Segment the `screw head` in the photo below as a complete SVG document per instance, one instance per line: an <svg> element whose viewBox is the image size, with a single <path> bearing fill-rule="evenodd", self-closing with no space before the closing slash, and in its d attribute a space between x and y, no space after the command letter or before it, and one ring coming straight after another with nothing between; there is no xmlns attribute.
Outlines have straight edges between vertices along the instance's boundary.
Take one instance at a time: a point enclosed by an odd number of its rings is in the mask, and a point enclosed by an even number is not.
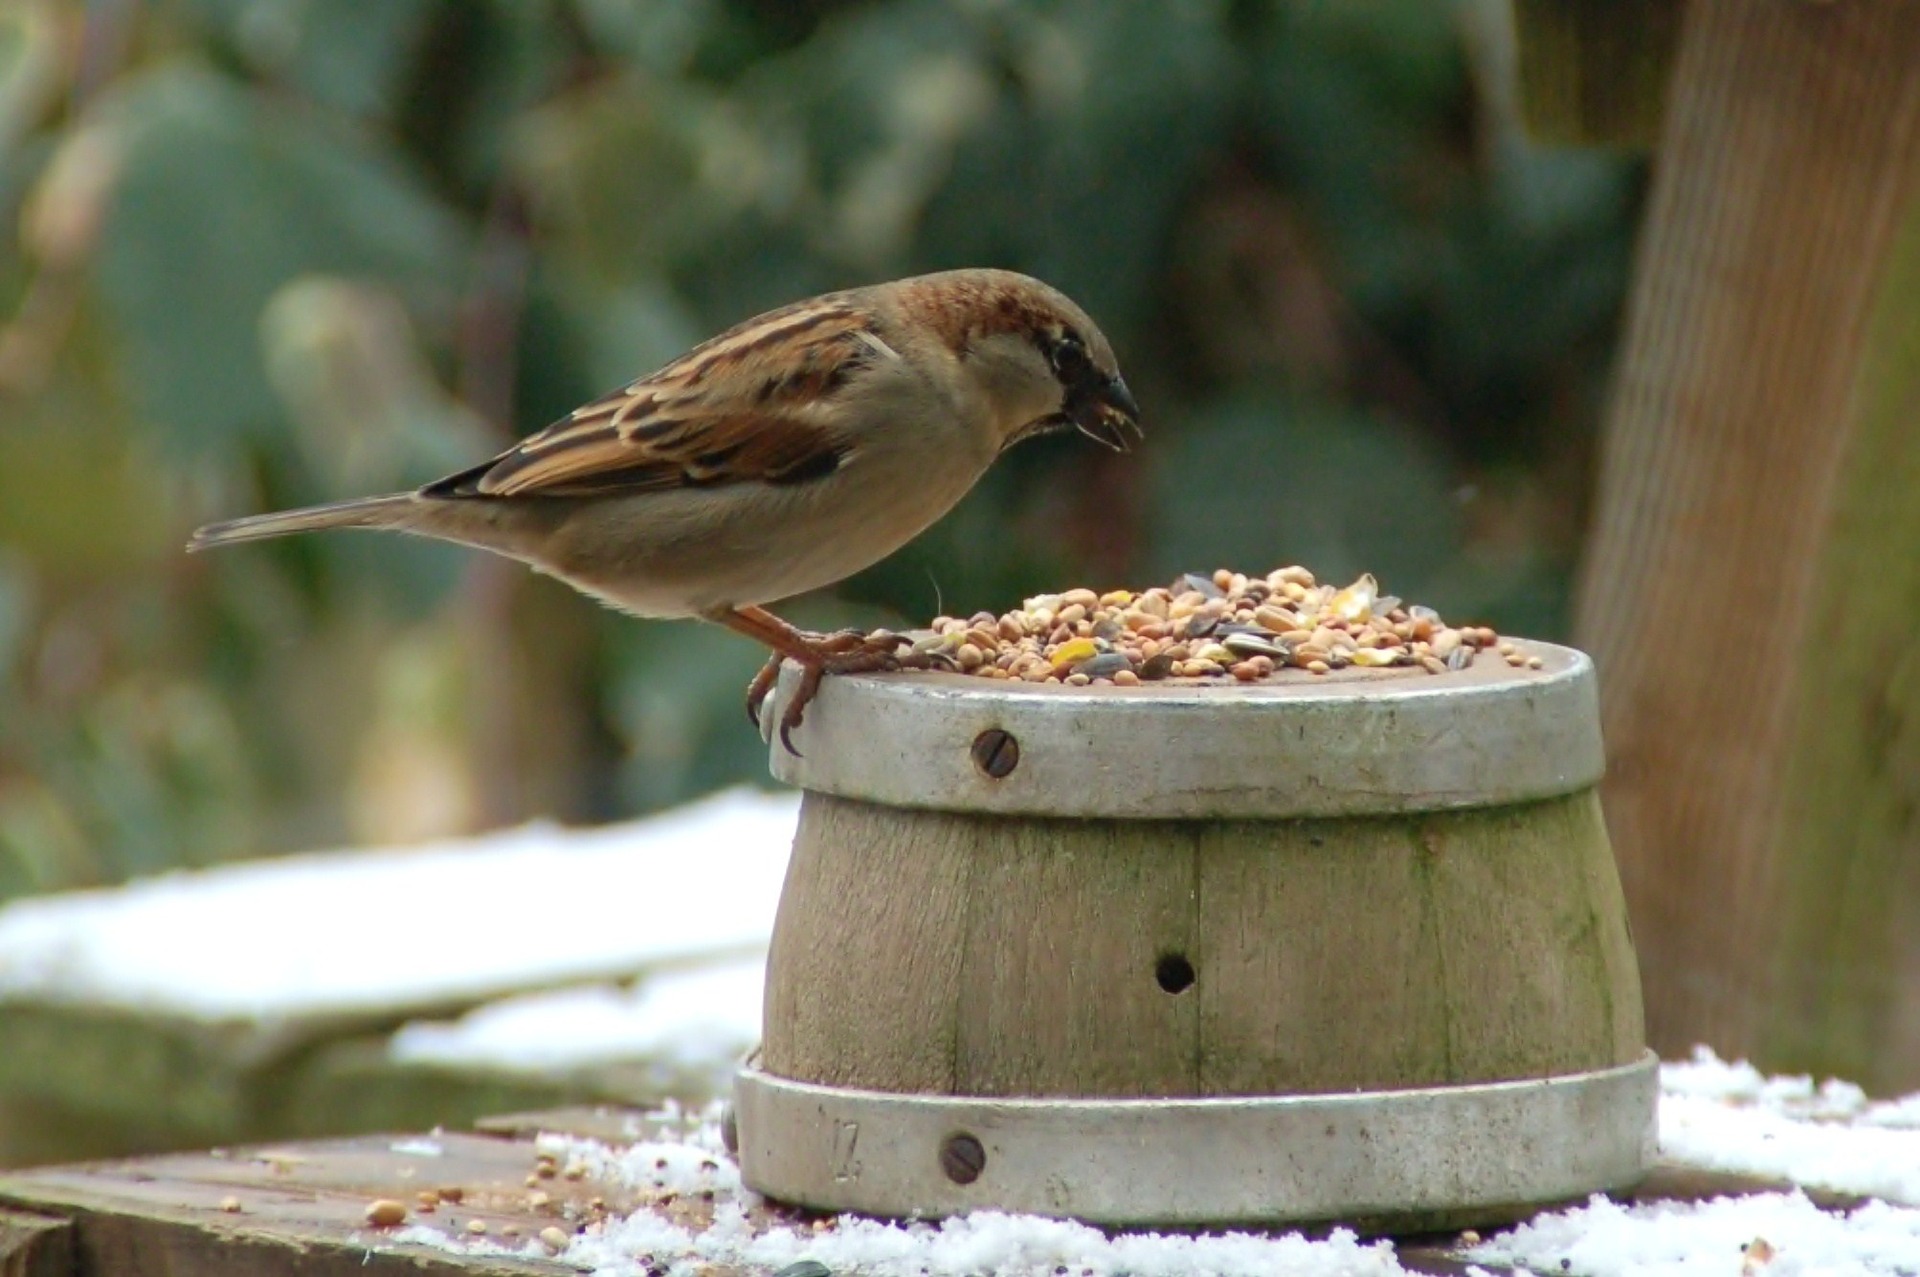
<svg viewBox="0 0 1920 1277"><path fill-rule="evenodd" d="M1018 741L1011 733L999 728L990 728L977 735L971 746L971 757L977 769L990 778L1001 779L1010 774L1018 765L1020 752Z"/></svg>
<svg viewBox="0 0 1920 1277"><path fill-rule="evenodd" d="M954 1184L967 1185L978 1179L986 1164L986 1153L980 1141L969 1133L960 1132L949 1136L942 1144L939 1155L943 1172Z"/></svg>

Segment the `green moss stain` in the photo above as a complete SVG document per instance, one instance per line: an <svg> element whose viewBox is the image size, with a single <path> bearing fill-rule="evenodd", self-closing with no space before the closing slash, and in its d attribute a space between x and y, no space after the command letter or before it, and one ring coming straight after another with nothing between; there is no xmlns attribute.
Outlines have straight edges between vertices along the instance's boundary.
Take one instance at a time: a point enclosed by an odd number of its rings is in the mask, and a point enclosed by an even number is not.
<svg viewBox="0 0 1920 1277"><path fill-rule="evenodd" d="M1779 1010L1761 1043L1770 1066L1848 1076L1876 1090L1920 1082L1920 1061L1891 1058L1886 1038L1896 999L1912 997L1900 960L1899 934L1920 921L1920 711L1920 444L1920 197L1909 200L1869 316L1847 449L1833 496L1831 520L1820 561L1782 792L1776 851L1782 907L1774 974Z"/></svg>

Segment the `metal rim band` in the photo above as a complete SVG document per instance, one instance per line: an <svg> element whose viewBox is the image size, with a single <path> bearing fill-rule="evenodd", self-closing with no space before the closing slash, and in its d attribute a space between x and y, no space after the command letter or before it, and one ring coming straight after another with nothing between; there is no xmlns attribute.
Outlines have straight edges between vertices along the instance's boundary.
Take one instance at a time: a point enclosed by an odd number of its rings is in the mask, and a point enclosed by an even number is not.
<svg viewBox="0 0 1920 1277"><path fill-rule="evenodd" d="M1228 816L1270 818L1374 815L1495 805L1557 796L1592 787L1605 770L1591 660L1577 650L1528 641L1524 650L1543 659L1542 670L1515 669L1490 653L1453 673L1365 671L1232 686L1148 685L1136 688L1069 688L942 674L828 677L794 737L799 756L772 742L773 775L806 790L896 806L1003 814L1152 819ZM762 718L768 736L799 680L790 664Z"/></svg>
<svg viewBox="0 0 1920 1277"><path fill-rule="evenodd" d="M746 1185L768 1197L807 1206L893 1217L938 1217L989 1208L1122 1226L1182 1226L1431 1217L1567 1200L1636 1183L1653 1161L1656 1136L1657 1058L1651 1051L1627 1066L1542 1079L1396 1091L1243 1098L1106 1100L982 1098L897 1094L800 1083L743 1065L734 1080L739 1162Z"/></svg>

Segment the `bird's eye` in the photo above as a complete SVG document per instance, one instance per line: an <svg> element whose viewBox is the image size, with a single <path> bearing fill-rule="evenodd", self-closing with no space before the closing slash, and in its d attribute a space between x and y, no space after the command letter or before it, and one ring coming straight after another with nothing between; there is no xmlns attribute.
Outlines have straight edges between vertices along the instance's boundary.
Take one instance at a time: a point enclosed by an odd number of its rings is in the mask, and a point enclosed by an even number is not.
<svg viewBox="0 0 1920 1277"><path fill-rule="evenodd" d="M1085 346L1077 336L1066 332L1049 350L1048 355L1052 370L1063 383L1073 384L1084 375L1090 363Z"/></svg>

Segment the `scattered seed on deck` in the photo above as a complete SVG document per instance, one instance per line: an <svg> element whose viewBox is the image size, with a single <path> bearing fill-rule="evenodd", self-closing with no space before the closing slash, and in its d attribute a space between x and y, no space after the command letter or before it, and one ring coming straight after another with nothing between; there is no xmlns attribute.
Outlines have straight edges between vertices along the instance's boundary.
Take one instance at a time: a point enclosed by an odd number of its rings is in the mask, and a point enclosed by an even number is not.
<svg viewBox="0 0 1920 1277"><path fill-rule="evenodd" d="M404 1222L408 1213L406 1206L401 1202L390 1199L375 1199L366 1207L365 1218L370 1225L381 1228L394 1227Z"/></svg>

